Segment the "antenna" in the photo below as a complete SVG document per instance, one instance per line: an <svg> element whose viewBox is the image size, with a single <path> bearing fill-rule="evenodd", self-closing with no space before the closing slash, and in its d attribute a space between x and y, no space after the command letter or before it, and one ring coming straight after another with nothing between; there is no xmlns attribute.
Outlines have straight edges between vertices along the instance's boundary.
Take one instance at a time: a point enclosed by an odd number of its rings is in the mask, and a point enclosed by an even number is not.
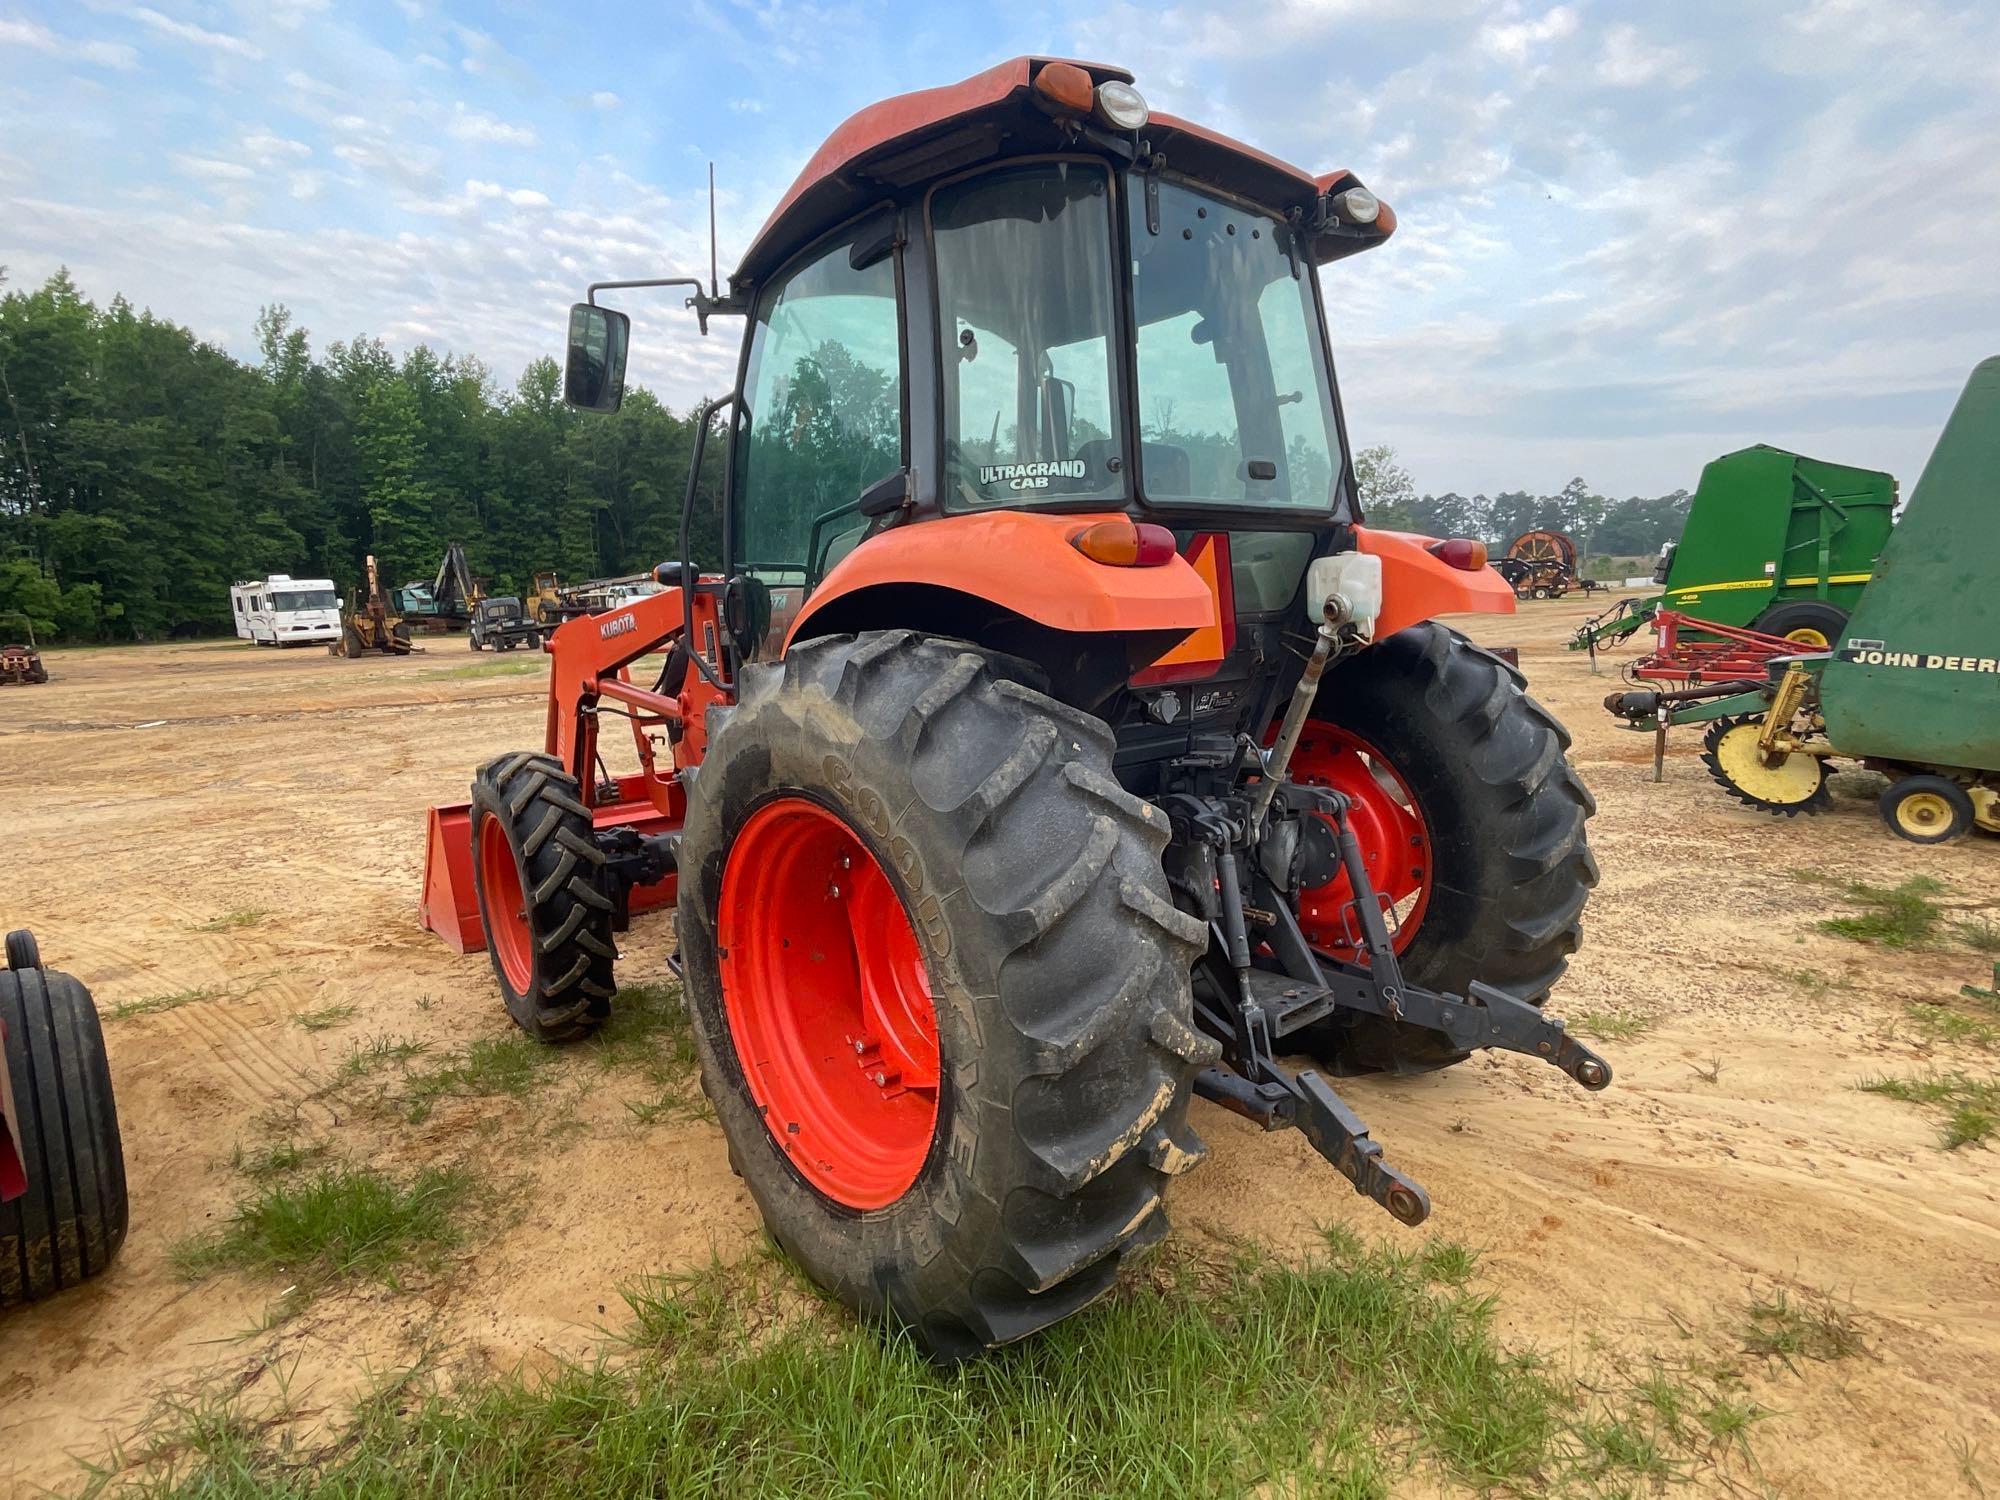
<svg viewBox="0 0 2000 1500"><path fill-rule="evenodd" d="M711 238L711 300L719 300L719 289L717 269L716 216L715 183L714 165L712 161L708 165L709 189L709 211Z"/></svg>

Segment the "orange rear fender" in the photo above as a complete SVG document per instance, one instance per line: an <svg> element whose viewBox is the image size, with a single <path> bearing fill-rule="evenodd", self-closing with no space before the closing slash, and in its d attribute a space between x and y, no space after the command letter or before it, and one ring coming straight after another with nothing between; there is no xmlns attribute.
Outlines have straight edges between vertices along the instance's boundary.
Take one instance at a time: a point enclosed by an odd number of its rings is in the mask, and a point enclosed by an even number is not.
<svg viewBox="0 0 2000 1500"><path fill-rule="evenodd" d="M1094 562L1070 544L1073 537L1096 522L1125 519L1122 513L1054 514L998 511L956 515L889 530L858 546L830 571L791 625L786 643L813 634L813 619L839 600L873 588L913 584L941 588L988 602L1050 629L1075 633L1164 633L1172 641L1216 621L1217 600L1194 568L1180 555L1157 567L1119 567Z"/></svg>
<svg viewBox="0 0 2000 1500"><path fill-rule="evenodd" d="M1517 604L1511 588L1490 565L1473 572L1457 568L1432 555L1427 549L1433 539L1416 534L1355 526L1358 550L1381 558L1383 605L1374 630L1377 641L1407 627L1439 615L1462 613L1514 613Z"/></svg>

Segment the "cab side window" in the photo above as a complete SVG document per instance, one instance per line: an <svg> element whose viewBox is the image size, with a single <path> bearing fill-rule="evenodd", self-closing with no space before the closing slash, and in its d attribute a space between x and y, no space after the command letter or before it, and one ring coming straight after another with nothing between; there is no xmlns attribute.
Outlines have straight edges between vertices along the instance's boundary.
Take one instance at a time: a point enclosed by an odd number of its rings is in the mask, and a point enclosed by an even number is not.
<svg viewBox="0 0 2000 1500"><path fill-rule="evenodd" d="M759 298L746 373L732 505L734 568L761 580L772 593L772 626L776 630L795 613L806 589L858 540L865 525L855 506L862 492L905 462L903 376L894 255L876 255L856 269L855 241L879 239L879 223L873 221L821 247L765 288Z"/></svg>

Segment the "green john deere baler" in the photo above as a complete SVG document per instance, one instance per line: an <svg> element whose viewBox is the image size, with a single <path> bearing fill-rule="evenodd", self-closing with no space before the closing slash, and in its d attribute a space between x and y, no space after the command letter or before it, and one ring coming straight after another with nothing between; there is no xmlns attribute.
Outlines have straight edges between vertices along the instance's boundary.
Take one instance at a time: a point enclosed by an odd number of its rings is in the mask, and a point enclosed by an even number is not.
<svg viewBox="0 0 2000 1500"><path fill-rule="evenodd" d="M1717 457L1704 468L1680 539L1664 548L1655 578L1665 591L1649 598L1625 600L1579 629L1570 648L1588 649L1629 636L1661 605L1719 625L1749 628L1815 649L1828 648L1851 613L1891 531L1898 484L1890 474L1815 459L1767 445L1758 445Z"/></svg>
<svg viewBox="0 0 2000 1500"><path fill-rule="evenodd" d="M2000 503L2000 357L1976 366L1930 457L1903 517L1883 547L1871 582L1830 650L1770 662L1765 683L1736 682L1676 691L1613 694L1606 705L1639 729L1710 720L1703 758L1718 781L1750 806L1787 815L1824 808L1828 757L1852 758L1890 777L1879 808L1892 831L1917 842L1941 842L1976 826L2000 834L2000 590L1993 586L1990 554L1976 539L1988 535Z"/></svg>

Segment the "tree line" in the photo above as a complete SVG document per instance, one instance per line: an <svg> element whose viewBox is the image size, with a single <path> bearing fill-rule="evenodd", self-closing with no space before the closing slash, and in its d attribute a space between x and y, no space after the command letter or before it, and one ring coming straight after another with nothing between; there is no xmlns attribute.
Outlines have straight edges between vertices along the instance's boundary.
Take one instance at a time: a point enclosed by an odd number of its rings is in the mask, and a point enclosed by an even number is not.
<svg viewBox="0 0 2000 1500"><path fill-rule="evenodd" d="M1624 557L1654 556L1665 542L1679 538L1692 500L1692 492L1681 488L1660 496L1611 499L1594 492L1582 477L1574 478L1557 493L1541 495L1518 491L1466 496L1456 493L1420 494L1392 448L1375 446L1355 454L1356 476L1369 524L1442 537L1466 537L1486 541L1497 556L1513 539L1532 529L1552 529L1570 534L1583 556Z"/></svg>
<svg viewBox="0 0 2000 1500"><path fill-rule="evenodd" d="M432 578L449 541L459 541L491 592L521 592L540 568L575 579L635 572L677 554L680 501L694 436L691 419L635 388L615 415L579 415L563 404L558 362L537 358L504 390L479 360L416 347L399 359L373 337L332 342L319 351L283 306L265 309L256 323L258 358L248 363L122 298L96 307L64 270L34 289L0 293L0 630L62 641L155 639L229 629L228 585L272 572L333 579L343 593L358 583L371 553L390 587ZM1390 449L1371 449L1356 458L1372 523L1504 542L1535 525L1558 525L1594 553L1640 554L1678 533L1687 494L1609 502L1577 480L1557 495L1420 496ZM694 551L701 562L719 558L719 446L712 443L699 494Z"/></svg>
<svg viewBox="0 0 2000 1500"><path fill-rule="evenodd" d="M38 637L62 641L149 639L230 629L229 584L273 572L332 578L343 593L364 578L364 558L373 553L387 588L432 578L453 539L492 592L519 592L544 567L572 580L634 572L677 553L680 503L693 441L692 421L636 388L614 416L580 416L564 404L557 361L535 359L510 390L499 389L483 363L418 347L396 359L379 339L360 337L315 349L285 307L266 308L256 325L259 359L248 364L120 297L99 309L60 271L35 290L0 295L0 635L29 623ZM697 556L719 555L718 470L707 463L696 540Z"/></svg>

